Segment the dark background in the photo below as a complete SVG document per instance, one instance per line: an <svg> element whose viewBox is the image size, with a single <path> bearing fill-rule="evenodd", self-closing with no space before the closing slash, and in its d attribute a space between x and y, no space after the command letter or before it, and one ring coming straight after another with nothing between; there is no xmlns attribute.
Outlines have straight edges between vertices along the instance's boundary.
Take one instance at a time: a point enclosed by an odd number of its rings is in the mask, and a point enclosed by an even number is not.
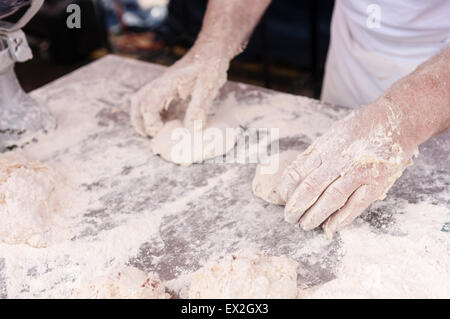
<svg viewBox="0 0 450 319"><path fill-rule="evenodd" d="M141 8L136 0L47 0L40 11L25 29L35 56L34 60L15 66L19 79L26 91L30 91L109 53L117 54L164 65L170 65L184 54L193 43L200 29L207 2L206 0L170 0L167 7ZM233 60L229 73L229 78L236 81L258 85L286 92L319 98L329 38L330 24L334 0L274 0L253 34L245 51ZM71 2L81 6L81 29L68 29L66 25L67 14L66 9ZM137 17L146 22L139 25L131 23L126 15ZM152 19L152 12L163 13ZM251 5L252 0L245 0Z"/></svg>

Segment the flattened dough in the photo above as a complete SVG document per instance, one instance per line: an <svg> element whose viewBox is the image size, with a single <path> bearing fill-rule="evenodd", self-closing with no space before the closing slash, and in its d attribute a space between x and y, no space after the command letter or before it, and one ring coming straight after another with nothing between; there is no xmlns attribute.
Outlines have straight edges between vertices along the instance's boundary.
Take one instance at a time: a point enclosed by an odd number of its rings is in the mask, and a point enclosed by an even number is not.
<svg viewBox="0 0 450 319"><path fill-rule="evenodd" d="M0 241L9 244L25 244L35 247L47 247L51 241L59 240L57 229L66 224L67 204L67 198L62 190L64 185L62 177L50 167L41 163L28 160L23 154L13 153L0 154Z"/></svg>
<svg viewBox="0 0 450 319"><path fill-rule="evenodd" d="M78 299L169 299L170 295L165 292L165 287L161 282L157 274L153 273L148 274L134 267L123 267L122 269L115 271L111 274L100 277L90 281L88 280L82 283L81 288L74 293L73 298Z"/></svg>
<svg viewBox="0 0 450 319"><path fill-rule="evenodd" d="M189 291L189 298L193 299L198 298L203 299L207 298L222 299L226 298L237 299L253 298L257 299L262 298L287 298L292 299L298 297L297 278L297 271L298 263L286 257L266 257L261 253L251 250L247 250L238 252L208 266L205 266L195 273L192 279Z"/></svg>
<svg viewBox="0 0 450 319"><path fill-rule="evenodd" d="M276 154L269 157L267 164L260 164L257 166L255 176L252 183L253 193L257 196L270 203L280 205L284 205L285 203L279 195L277 188L281 181L282 175L287 166L288 166L296 159L300 152L292 150L288 150L279 154ZM273 171L273 167L279 167Z"/></svg>
<svg viewBox="0 0 450 319"><path fill-rule="evenodd" d="M194 163L200 163L208 159L223 155L227 153L232 149L236 143L239 132L236 121L232 118L232 114L225 114L224 110L209 119L206 127L202 133L202 138L195 141L193 132L185 128L181 120L174 120L167 122L164 126L151 141L151 148L154 154L160 155L166 160L184 166L188 166Z"/></svg>

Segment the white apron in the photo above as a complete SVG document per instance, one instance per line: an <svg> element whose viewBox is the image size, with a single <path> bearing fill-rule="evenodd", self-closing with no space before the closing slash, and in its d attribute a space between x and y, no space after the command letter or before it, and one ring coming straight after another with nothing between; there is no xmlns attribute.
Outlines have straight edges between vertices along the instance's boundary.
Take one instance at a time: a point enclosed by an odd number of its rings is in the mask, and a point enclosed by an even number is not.
<svg viewBox="0 0 450 319"><path fill-rule="evenodd" d="M450 0L337 0L334 8L331 31L331 40L327 58L325 75L321 99L330 103L353 107L357 107L372 102L396 81L410 73L419 65L437 53L444 47L450 43Z"/></svg>

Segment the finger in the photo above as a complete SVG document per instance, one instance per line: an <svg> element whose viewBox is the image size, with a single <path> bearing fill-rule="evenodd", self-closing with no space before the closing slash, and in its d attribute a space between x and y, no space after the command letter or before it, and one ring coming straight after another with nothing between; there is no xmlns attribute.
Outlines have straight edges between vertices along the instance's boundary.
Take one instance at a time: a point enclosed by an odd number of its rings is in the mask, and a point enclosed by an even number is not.
<svg viewBox="0 0 450 319"><path fill-rule="evenodd" d="M330 184L334 182L339 176L338 172L335 170L331 170L323 166L315 170L302 181L289 199L285 208L285 220L291 223L297 223L306 211L309 208L313 205Z"/></svg>
<svg viewBox="0 0 450 319"><path fill-rule="evenodd" d="M319 154L315 152L313 147L311 145L307 150L298 156L294 162L286 168L282 175L281 182L278 187L278 191L282 199L287 202L295 190L302 181L316 169L322 164L321 158Z"/></svg>
<svg viewBox="0 0 450 319"><path fill-rule="evenodd" d="M140 108L140 104L138 103L137 96L132 96L130 100L131 104L130 113L130 119L133 126L138 133L143 136L146 136L145 128L141 110Z"/></svg>
<svg viewBox="0 0 450 319"><path fill-rule="evenodd" d="M161 115L162 110L167 110L170 104L175 97L177 97L177 92L173 85L170 85L166 87L153 87L147 91L143 98L141 98L140 103L140 107L143 119L145 133L150 136L155 136L163 126L163 121Z"/></svg>
<svg viewBox="0 0 450 319"><path fill-rule="evenodd" d="M161 121L160 114L159 116L160 108L158 103L155 92L157 92L156 87L155 89L156 83L152 81L151 83L140 89L135 95L131 97L131 104L130 117L133 125L138 133L144 136L152 136L156 134L156 130L151 131L151 127L158 128L157 123Z"/></svg>
<svg viewBox="0 0 450 319"><path fill-rule="evenodd" d="M212 99L206 97L202 97L202 94L197 92L200 90L194 90L191 101L186 111L184 122L185 127L189 129L198 128L200 127L204 129L206 125L207 121L207 109L210 109L206 104L212 103ZM199 126L198 124L202 124Z"/></svg>
<svg viewBox="0 0 450 319"><path fill-rule="evenodd" d="M198 77L194 87L190 102L186 112L184 123L186 128L194 128L194 121L201 121L203 128L206 126L208 113L212 105L214 99L217 95L220 88L225 83L225 79L217 78L217 75L205 74L207 75L201 75Z"/></svg>
<svg viewBox="0 0 450 319"><path fill-rule="evenodd" d="M325 191L320 196L313 206L308 209L301 218L299 222L300 226L305 230L310 230L319 226L331 215L344 205L352 194L359 186L355 180L348 176L340 177L327 187Z"/></svg>
<svg viewBox="0 0 450 319"><path fill-rule="evenodd" d="M353 222L354 219L363 213L376 198L370 186L366 185L362 185L350 196L346 204L340 209L335 213L324 223L323 228L329 237L332 237L333 233L337 232Z"/></svg>

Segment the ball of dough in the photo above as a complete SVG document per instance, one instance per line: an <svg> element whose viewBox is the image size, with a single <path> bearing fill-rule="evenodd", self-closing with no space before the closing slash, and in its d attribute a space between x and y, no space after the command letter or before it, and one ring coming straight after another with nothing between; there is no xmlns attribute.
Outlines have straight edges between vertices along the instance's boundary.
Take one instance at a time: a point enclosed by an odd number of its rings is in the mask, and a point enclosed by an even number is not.
<svg viewBox="0 0 450 319"><path fill-rule="evenodd" d="M281 181L282 175L285 169L296 159L300 152L292 150L290 150L270 156L266 164L260 164L257 166L255 176L252 183L253 193L257 196L270 203L280 205L284 205L285 203L283 199L279 195L277 188Z"/></svg>
<svg viewBox="0 0 450 319"><path fill-rule="evenodd" d="M189 298L196 299L214 298L217 299L229 298L233 299L260 298L297 298L298 294L297 281L297 271L298 263L286 257L267 257L260 253L249 250L247 251L241 251L225 258L211 265L202 268L194 274L191 283L189 293Z"/></svg>
<svg viewBox="0 0 450 319"><path fill-rule="evenodd" d="M117 271L115 271L109 275L100 277L92 281L88 281L82 284L81 288L74 293L74 298L79 299L169 299L170 295L165 292L165 287L161 282L157 274L153 273L148 274L134 267L125 267Z"/></svg>
<svg viewBox="0 0 450 319"><path fill-rule="evenodd" d="M194 130L188 130L180 120L174 120L167 122L154 138L152 139L151 146L153 153L159 155L166 160L184 166L188 166L194 163L200 163L206 160L227 154L235 146L240 130L236 129L237 125L236 120L230 115L225 112L227 110L221 110L209 118L206 126L204 129L194 133Z"/></svg>
<svg viewBox="0 0 450 319"><path fill-rule="evenodd" d="M45 247L58 236L56 229L66 223L65 211L66 199L60 191L63 184L62 177L48 166L42 163L30 161L20 154L16 153L0 154L0 241L9 244L25 244L35 247Z"/></svg>

